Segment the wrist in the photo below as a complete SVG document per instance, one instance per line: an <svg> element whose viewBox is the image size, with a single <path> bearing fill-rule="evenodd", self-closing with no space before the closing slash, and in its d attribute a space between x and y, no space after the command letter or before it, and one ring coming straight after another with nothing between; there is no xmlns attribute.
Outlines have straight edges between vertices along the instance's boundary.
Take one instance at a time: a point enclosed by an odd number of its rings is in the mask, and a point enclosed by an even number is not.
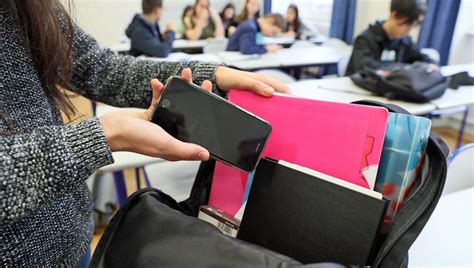
<svg viewBox="0 0 474 268"><path fill-rule="evenodd" d="M112 152L117 151L122 151L124 150L123 143L121 140L121 134L120 127L116 127L122 125L122 128L124 124L117 122L117 118L107 114L99 118L99 122L101 123L103 129L104 135L110 148Z"/></svg>

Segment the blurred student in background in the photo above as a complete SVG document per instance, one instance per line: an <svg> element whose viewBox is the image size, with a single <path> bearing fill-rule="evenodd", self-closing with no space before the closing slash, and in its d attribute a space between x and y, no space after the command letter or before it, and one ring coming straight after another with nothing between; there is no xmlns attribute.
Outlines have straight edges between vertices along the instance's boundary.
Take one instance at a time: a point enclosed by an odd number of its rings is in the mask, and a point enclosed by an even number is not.
<svg viewBox="0 0 474 268"><path fill-rule="evenodd" d="M164 33L161 33L158 23L162 15L162 7L163 3L162 0L142 0L142 8L143 14L136 14L127 29L126 34L131 40L131 44L130 55L137 56L143 55L153 57L167 57L172 50L172 46L175 39L174 24L168 24Z"/></svg>
<svg viewBox="0 0 474 268"><path fill-rule="evenodd" d="M190 25L185 24L184 37L189 40L194 40L212 38L217 38L224 37L224 28L221 19L216 11L210 6L210 2L207 0L196 0L193 11L193 14L190 20Z"/></svg>
<svg viewBox="0 0 474 268"><path fill-rule="evenodd" d="M298 7L294 4L292 4L288 6L286 17L287 21L287 25L285 31L284 36L289 37L295 37L295 39L305 39L304 36L307 35L314 35L315 33L310 30L302 21L299 16L299 12Z"/></svg>
<svg viewBox="0 0 474 268"><path fill-rule="evenodd" d="M228 45L226 51L239 51L244 54L262 54L277 51L283 47L279 45L267 45L265 46L257 44L257 33L261 33L263 36L272 37L278 36L286 26L286 22L282 15L274 13L272 13L257 19L249 20L239 25L236 31L229 39Z"/></svg>
<svg viewBox="0 0 474 268"><path fill-rule="evenodd" d="M412 40L409 34L412 29L419 26L426 12L426 6L418 0L392 0L390 8L390 17L384 21L378 21L358 36L355 41L353 51L347 68L346 75L350 75L367 67L376 69L395 62L410 63L417 61L435 63L426 55L421 53L419 48ZM430 65L431 70L438 70L437 64Z"/></svg>
<svg viewBox="0 0 474 268"><path fill-rule="evenodd" d="M240 14L235 18L235 25L232 26L228 28L229 36L233 34L235 32L238 25L249 20L257 19L260 15L260 11L259 0L246 0L245 6L244 7Z"/></svg>
<svg viewBox="0 0 474 268"><path fill-rule="evenodd" d="M223 9L219 15L220 15L223 25L225 33L225 37L229 37L229 29L232 27L236 27L237 25L236 21L235 20L235 15L236 13L234 4L230 3L228 3Z"/></svg>
<svg viewBox="0 0 474 268"><path fill-rule="evenodd" d="M193 5L187 5L184 9L181 17L178 21L176 25L176 30L181 36L184 35L184 32L186 28L191 28L191 18L193 14Z"/></svg>

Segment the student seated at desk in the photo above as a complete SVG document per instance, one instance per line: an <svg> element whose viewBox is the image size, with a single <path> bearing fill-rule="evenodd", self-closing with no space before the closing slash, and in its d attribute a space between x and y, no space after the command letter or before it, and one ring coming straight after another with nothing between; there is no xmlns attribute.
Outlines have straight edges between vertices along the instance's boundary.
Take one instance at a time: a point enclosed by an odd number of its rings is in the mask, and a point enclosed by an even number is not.
<svg viewBox="0 0 474 268"><path fill-rule="evenodd" d="M390 10L391 10L390 17L385 21L378 21L357 37L355 41L353 51L346 71L346 75L350 75L366 67L373 68L379 68L394 62L411 63L419 61L434 63L427 55L421 53L417 45L414 44L410 36L408 35L413 28L419 25L426 11L426 7L418 0L392 0ZM431 64L431 70L437 70L438 68L435 64Z"/></svg>
<svg viewBox="0 0 474 268"><path fill-rule="evenodd" d="M229 31L232 27L233 28L235 32L235 28L237 24L235 20L235 8L234 4L230 3L228 3L223 9L220 14L219 14L223 23L223 26L225 30L225 37L229 37Z"/></svg>
<svg viewBox="0 0 474 268"><path fill-rule="evenodd" d="M212 38L217 38L224 37L224 28L221 20L219 15L210 5L209 0L196 0L193 11L193 14L190 21L190 25L185 24L184 37L189 40L194 40Z"/></svg>
<svg viewBox="0 0 474 268"><path fill-rule="evenodd" d="M180 20L177 21L176 27L176 31L182 36L184 35L186 27L187 28L192 28L191 23L191 18L193 14L193 5L187 5L183 11L183 13Z"/></svg>
<svg viewBox="0 0 474 268"><path fill-rule="evenodd" d="M153 57L159 57L163 58L167 57L172 50L172 45L175 39L175 33L173 29L175 27L169 23L164 34L161 33L158 23L162 15L162 0L142 0L142 6L143 14L136 14L127 29L126 34L131 40L131 44L130 55L135 56L143 55Z"/></svg>
<svg viewBox="0 0 474 268"><path fill-rule="evenodd" d="M246 2L243 9L240 14L236 16L235 20L235 23L229 27L228 32L228 36L230 36L235 32L237 28L240 24L250 20L258 19L260 16L260 11L259 0L246 0Z"/></svg>
<svg viewBox="0 0 474 268"><path fill-rule="evenodd" d="M296 39L301 39L303 35L309 34L314 35L316 33L312 33L310 29L303 23L299 17L299 12L298 8L295 4L291 4L288 8L286 16L287 24L286 29L285 27L285 32L283 35L287 37L293 37ZM305 39L307 38L302 38Z"/></svg>
<svg viewBox="0 0 474 268"><path fill-rule="evenodd" d="M257 44L257 33L261 32L262 36L275 37L281 33L286 24L284 18L279 14L272 13L263 17L245 22L239 25L235 33L230 37L226 51L239 51L244 54L262 54L278 50L283 47L279 45L270 45L262 46Z"/></svg>

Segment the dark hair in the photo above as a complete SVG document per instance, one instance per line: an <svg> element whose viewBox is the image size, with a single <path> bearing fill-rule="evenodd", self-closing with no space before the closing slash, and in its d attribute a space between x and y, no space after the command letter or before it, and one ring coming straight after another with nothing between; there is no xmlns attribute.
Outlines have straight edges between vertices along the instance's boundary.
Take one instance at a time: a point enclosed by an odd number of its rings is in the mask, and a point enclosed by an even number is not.
<svg viewBox="0 0 474 268"><path fill-rule="evenodd" d="M150 14L154 9L158 8L162 8L163 2L162 0L142 0L142 10L144 14Z"/></svg>
<svg viewBox="0 0 474 268"><path fill-rule="evenodd" d="M230 8L234 10L235 12L235 7L233 3L230 3L226 4L222 10L219 15L220 15L221 18L224 22L225 18L225 11ZM235 16L235 13L234 16L229 20L233 20Z"/></svg>
<svg viewBox="0 0 474 268"><path fill-rule="evenodd" d="M186 15L186 14L189 10L193 10L193 6L191 5L187 5L184 9L182 14L181 19L184 19Z"/></svg>
<svg viewBox="0 0 474 268"><path fill-rule="evenodd" d="M426 5L419 0L392 0L390 7L391 12L396 12L396 17L399 18L404 19L404 23L411 25L419 20L421 16L426 14Z"/></svg>
<svg viewBox="0 0 474 268"><path fill-rule="evenodd" d="M249 16L247 8L247 4L248 4L250 0L246 0L244 7L241 13L235 19L237 23L240 23L244 21L248 20L248 16ZM254 16L255 20L256 19L260 17L260 9Z"/></svg>
<svg viewBox="0 0 474 268"><path fill-rule="evenodd" d="M281 14L277 13L270 13L266 15L265 18L269 18L273 19L273 25L276 26L282 30L284 30L286 26L286 21L284 17Z"/></svg>
<svg viewBox="0 0 474 268"><path fill-rule="evenodd" d="M63 111L69 117L75 114L75 109L64 89L69 89L72 76L72 62L71 58L72 50L72 43L74 35L72 21L64 7L58 0L44 0L38 1L34 0L7 0L13 15L21 27L25 35L26 45L31 51L32 59L46 95L52 100L56 102ZM60 22L58 16L64 19L65 25Z"/></svg>
<svg viewBox="0 0 474 268"><path fill-rule="evenodd" d="M199 2L200 1L202 0L196 0L193 7L193 12L195 16L196 14L196 8ZM206 0L208 1L208 5L210 6L210 0Z"/></svg>
<svg viewBox="0 0 474 268"><path fill-rule="evenodd" d="M287 22L287 26L286 30L288 31L289 30L289 26L293 23L294 23L294 30L297 34L299 31L299 30L301 22L299 18L299 10L296 4L291 4L288 6L288 10L291 9L293 9L295 12L295 18L294 22Z"/></svg>

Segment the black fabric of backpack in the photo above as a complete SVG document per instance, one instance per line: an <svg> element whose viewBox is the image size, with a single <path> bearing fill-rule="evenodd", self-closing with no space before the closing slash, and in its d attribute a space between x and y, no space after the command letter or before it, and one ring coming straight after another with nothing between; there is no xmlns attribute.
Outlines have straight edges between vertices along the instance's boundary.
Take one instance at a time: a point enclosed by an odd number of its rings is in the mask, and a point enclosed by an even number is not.
<svg viewBox="0 0 474 268"><path fill-rule="evenodd" d="M377 95L392 99L396 99L410 102L421 103L425 103L440 97L444 94L448 87L450 79L442 75L439 71L427 72L428 68L428 63L416 62L412 64L396 63L377 70L367 68L351 75L350 78L355 84ZM380 74L381 71L390 71L390 74L386 76Z"/></svg>
<svg viewBox="0 0 474 268"><path fill-rule="evenodd" d="M346 267L341 265L328 263L303 265L297 261L267 249L224 235L213 226L196 218L199 206L207 204L209 196L215 162L208 161L201 164L189 198L185 202L178 203L171 197L155 189L148 189L140 191L131 196L115 215L106 229L94 253L90 267L250 267L310 267L319 268ZM408 250L422 230L432 213L441 195L445 181L447 168L446 159L449 152L445 143L436 137L431 135L426 150L428 167L420 176L418 185L414 188L400 211L393 219L390 231L375 248L375 256L370 266L375 267L408 267ZM382 104L370 101L360 101L356 104L383 106L393 112L408 113L396 106Z"/></svg>

